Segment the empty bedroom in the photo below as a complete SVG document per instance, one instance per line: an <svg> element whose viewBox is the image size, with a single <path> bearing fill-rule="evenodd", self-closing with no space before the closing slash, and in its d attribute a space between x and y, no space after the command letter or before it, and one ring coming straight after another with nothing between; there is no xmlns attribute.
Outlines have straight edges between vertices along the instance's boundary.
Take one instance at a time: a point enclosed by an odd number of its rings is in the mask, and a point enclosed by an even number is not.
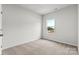
<svg viewBox="0 0 79 59"><path fill-rule="evenodd" d="M77 15L78 11L77 8L78 10L77 4L3 4L1 5L2 11L2 27L0 31L2 31L3 36L2 37L2 54L5 55L77 55L78 53L78 34L77 36L78 28L78 19Z"/></svg>

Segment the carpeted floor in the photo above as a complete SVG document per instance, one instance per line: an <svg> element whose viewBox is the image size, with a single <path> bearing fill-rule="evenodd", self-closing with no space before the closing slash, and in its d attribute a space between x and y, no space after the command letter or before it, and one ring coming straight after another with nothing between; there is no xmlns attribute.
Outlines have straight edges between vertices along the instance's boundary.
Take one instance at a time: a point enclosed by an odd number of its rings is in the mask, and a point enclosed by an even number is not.
<svg viewBox="0 0 79 59"><path fill-rule="evenodd" d="M58 43L51 41L41 39L39 40L33 41L29 43L24 44L10 48L3 50L2 53L4 55L77 55L77 47L72 46L64 44Z"/></svg>

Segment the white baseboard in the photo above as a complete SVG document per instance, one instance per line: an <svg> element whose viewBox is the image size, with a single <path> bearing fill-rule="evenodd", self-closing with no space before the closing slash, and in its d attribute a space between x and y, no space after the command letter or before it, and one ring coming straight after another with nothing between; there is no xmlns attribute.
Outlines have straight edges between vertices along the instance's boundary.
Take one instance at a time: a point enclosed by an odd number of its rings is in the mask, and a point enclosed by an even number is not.
<svg viewBox="0 0 79 59"><path fill-rule="evenodd" d="M3 47L2 50L7 49L13 47L20 45L31 42L39 39L32 39L34 40L24 41L22 43L22 40L21 43L18 43L19 42L21 41L19 41L17 42L18 44L15 44L15 42L12 44L6 47Z"/></svg>

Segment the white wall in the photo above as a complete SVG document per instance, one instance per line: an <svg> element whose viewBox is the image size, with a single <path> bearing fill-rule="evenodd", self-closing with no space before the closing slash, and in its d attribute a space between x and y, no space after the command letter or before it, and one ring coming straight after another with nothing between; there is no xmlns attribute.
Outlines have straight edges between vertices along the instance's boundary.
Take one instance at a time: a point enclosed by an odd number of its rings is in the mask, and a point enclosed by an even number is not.
<svg viewBox="0 0 79 59"><path fill-rule="evenodd" d="M36 40L40 39L41 33L41 16L26 9L24 9L16 5L2 5L3 11L3 23L2 21L3 25L2 23L3 27L3 49L15 46L21 44Z"/></svg>
<svg viewBox="0 0 79 59"><path fill-rule="evenodd" d="M1 16L2 7L0 3L0 32L1 34L2 24L2 14Z"/></svg>
<svg viewBox="0 0 79 59"><path fill-rule="evenodd" d="M1 16L2 7L0 3L0 34L2 34L2 30L1 32L2 26L2 14ZM2 41L2 37L0 35L0 56L2 53L2 47L1 49Z"/></svg>
<svg viewBox="0 0 79 59"><path fill-rule="evenodd" d="M79 52L79 3L78 5L78 54Z"/></svg>
<svg viewBox="0 0 79 59"><path fill-rule="evenodd" d="M69 6L60 10L57 11L46 15L43 17L43 38L46 38L47 39L56 41L68 44L72 45L77 46L77 40L78 42L77 33L77 23L78 25L77 21L78 23L77 18L77 5L71 5L73 6ZM48 34L46 27L46 20L48 19L52 19L52 18L56 20L56 31L54 33L50 34Z"/></svg>

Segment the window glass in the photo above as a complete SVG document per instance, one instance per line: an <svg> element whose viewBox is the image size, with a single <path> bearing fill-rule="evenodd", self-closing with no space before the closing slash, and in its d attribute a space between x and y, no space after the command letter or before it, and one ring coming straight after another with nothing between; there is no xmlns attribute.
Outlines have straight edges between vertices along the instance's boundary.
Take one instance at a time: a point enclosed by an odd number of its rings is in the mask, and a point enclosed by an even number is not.
<svg viewBox="0 0 79 59"><path fill-rule="evenodd" d="M55 31L55 19L48 19L47 22L47 27L48 33L51 33Z"/></svg>

